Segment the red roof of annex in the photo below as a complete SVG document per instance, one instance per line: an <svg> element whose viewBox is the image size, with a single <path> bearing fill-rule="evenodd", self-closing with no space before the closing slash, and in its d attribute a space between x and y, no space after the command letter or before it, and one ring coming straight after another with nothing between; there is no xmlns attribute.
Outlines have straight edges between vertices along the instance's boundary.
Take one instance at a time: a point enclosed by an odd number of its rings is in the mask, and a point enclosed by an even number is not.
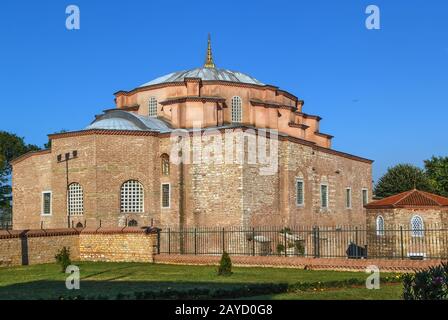
<svg viewBox="0 0 448 320"><path fill-rule="evenodd" d="M380 200L374 201L366 205L365 208L371 209L374 208L397 208L420 207L448 207L448 198L440 196L430 193L415 189L397 194Z"/></svg>

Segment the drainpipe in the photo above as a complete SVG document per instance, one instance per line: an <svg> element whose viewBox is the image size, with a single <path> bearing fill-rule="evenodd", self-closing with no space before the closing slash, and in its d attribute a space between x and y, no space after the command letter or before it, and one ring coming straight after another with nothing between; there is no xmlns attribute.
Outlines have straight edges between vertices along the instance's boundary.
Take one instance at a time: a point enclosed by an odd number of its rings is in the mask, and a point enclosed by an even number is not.
<svg viewBox="0 0 448 320"><path fill-rule="evenodd" d="M179 241L180 249L180 253L184 253L184 242L183 231L185 224L185 218L184 197L184 166L183 159L182 159L180 164L179 165L179 226L180 236ZM183 156L182 151L181 150L180 156L182 157Z"/></svg>

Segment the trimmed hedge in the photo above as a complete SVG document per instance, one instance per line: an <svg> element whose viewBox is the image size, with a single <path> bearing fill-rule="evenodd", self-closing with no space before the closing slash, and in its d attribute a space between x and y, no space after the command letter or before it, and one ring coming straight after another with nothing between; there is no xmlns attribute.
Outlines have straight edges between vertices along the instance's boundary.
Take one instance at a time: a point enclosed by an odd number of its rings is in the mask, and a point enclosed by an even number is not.
<svg viewBox="0 0 448 320"><path fill-rule="evenodd" d="M365 280L359 279L349 279L345 280L320 282L300 282L292 284L282 283L248 284L242 285L238 285L227 288L209 289L211 288L177 289L169 288L157 291L141 291L127 294L121 293L115 296L113 299L118 300L154 300L158 299L167 300L193 300L216 299L231 299L254 296L294 292L312 291L336 288L347 288L365 285ZM113 298L104 295L86 297L79 295L77 296L61 296L57 300L108 300ZM402 276L389 277L381 278L381 283L400 283L402 280Z"/></svg>

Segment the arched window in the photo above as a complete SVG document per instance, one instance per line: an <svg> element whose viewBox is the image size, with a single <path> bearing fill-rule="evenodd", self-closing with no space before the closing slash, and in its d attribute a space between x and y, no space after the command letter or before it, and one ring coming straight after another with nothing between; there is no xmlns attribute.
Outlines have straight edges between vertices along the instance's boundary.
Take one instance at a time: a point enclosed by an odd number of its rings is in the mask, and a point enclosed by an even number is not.
<svg viewBox="0 0 448 320"><path fill-rule="evenodd" d="M133 219L129 221L128 224L129 227L136 227L138 226L138 222L134 219Z"/></svg>
<svg viewBox="0 0 448 320"><path fill-rule="evenodd" d="M122 185L121 190L121 213L142 213L144 210L144 191L143 187L141 183L135 180L129 180Z"/></svg>
<svg viewBox="0 0 448 320"><path fill-rule="evenodd" d="M156 117L157 115L157 101L155 97L150 97L149 102L149 116L152 117Z"/></svg>
<svg viewBox="0 0 448 320"><path fill-rule="evenodd" d="M240 97L236 96L232 98L231 106L232 122L238 123L242 122L242 101Z"/></svg>
<svg viewBox="0 0 448 320"><path fill-rule="evenodd" d="M78 222L76 226L76 228L83 228L83 224L80 222Z"/></svg>
<svg viewBox="0 0 448 320"><path fill-rule="evenodd" d="M378 216L376 220L376 232L377 236L384 236L384 218L382 216Z"/></svg>
<svg viewBox="0 0 448 320"><path fill-rule="evenodd" d="M416 215L414 215L411 219L410 223L411 225L411 235L414 237L423 237L424 235L424 225L423 220L420 216Z"/></svg>
<svg viewBox="0 0 448 320"><path fill-rule="evenodd" d="M167 154L163 154L161 157L161 167L162 175L167 176L170 174L170 160L168 155Z"/></svg>
<svg viewBox="0 0 448 320"><path fill-rule="evenodd" d="M83 213L83 189L81 185L77 183L73 183L69 185L68 192L68 214L71 215L82 215Z"/></svg>

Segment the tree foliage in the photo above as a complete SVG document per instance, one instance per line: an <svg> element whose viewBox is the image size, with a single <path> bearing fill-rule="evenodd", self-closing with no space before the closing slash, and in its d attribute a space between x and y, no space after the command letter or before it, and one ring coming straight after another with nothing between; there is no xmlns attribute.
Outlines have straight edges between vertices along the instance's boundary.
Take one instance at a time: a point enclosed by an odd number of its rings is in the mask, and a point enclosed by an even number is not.
<svg viewBox="0 0 448 320"><path fill-rule="evenodd" d="M448 197L448 157L434 157L434 156L430 159L424 161L426 172L433 186L434 191L438 194L443 196Z"/></svg>
<svg viewBox="0 0 448 320"><path fill-rule="evenodd" d="M431 180L424 170L418 167L408 164L400 164L393 167L389 168L385 175L380 178L375 188L375 195L380 198L386 197L414 189L415 188L422 191L434 192L433 184Z"/></svg>
<svg viewBox="0 0 448 320"><path fill-rule="evenodd" d="M8 216L11 214L11 187L9 183L11 171L10 161L30 151L41 150L38 146L25 143L23 138L19 137L16 135L4 131L0 131L0 219L2 218L1 215Z"/></svg>

